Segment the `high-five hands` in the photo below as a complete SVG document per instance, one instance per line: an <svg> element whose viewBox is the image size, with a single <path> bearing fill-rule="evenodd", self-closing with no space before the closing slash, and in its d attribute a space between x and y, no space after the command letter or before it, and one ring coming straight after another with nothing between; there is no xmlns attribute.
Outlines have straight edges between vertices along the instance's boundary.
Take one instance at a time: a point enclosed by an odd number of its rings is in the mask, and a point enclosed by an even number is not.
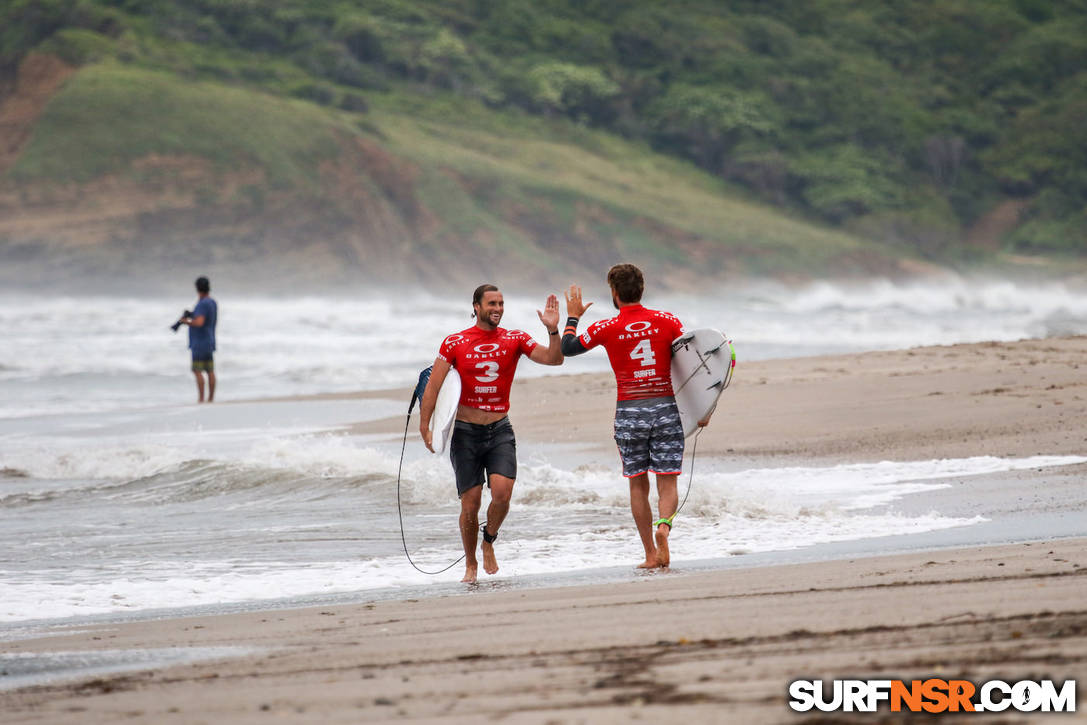
<svg viewBox="0 0 1087 725"><path fill-rule="evenodd" d="M572 317L581 318L586 310L594 303L590 302L585 304L582 299L582 291L580 287L572 284L565 294L565 297L568 317Z"/></svg>
<svg viewBox="0 0 1087 725"><path fill-rule="evenodd" d="M556 331L559 323L559 304L556 295L551 294L547 298L544 311L536 310L540 320L550 332Z"/></svg>

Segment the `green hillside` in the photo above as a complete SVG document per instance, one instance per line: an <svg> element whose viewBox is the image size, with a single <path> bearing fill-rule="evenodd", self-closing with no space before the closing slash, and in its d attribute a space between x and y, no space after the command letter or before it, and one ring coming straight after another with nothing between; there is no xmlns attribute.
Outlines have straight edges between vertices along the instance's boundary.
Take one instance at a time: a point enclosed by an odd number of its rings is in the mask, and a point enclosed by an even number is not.
<svg viewBox="0 0 1087 725"><path fill-rule="evenodd" d="M1005 252L1081 257L1087 243L1087 0L995 0L991 2L632 2L405 0L305 2L301 0L15 0L0 12L0 97L15 98L27 59L48 54L77 69L39 111L27 136L0 170L0 208L4 186L36 201L83 199L113 189L159 190L164 198L102 224L97 236L121 252L138 243L233 239L237 260L246 260L241 238L254 255L324 248L326 269L378 261L382 269L403 271L421 251L457 268L474 255L503 255L555 273L594 268L620 255L709 272L796 275L894 270L900 257L960 264ZM0 240L26 248L47 233L35 219L0 227Z"/></svg>

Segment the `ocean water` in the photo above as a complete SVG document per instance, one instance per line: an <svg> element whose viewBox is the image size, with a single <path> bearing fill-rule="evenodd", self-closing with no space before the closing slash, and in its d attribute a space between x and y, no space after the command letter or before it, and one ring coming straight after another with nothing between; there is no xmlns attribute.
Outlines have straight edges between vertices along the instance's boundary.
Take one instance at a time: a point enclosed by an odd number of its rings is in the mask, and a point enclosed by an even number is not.
<svg viewBox="0 0 1087 725"><path fill-rule="evenodd" d="M404 558L397 508L398 470L407 545L422 568L439 569L461 556L449 461L425 452L412 424L401 470L401 442L351 433L350 424L404 414L418 370L432 361L442 335L472 324L464 300L369 298L236 299L219 290L219 404L197 407L183 336L167 327L192 300L0 296L0 320L5 330L0 356L0 619L8 623L406 587L459 580L460 566L434 578L415 571ZM766 285L699 298L674 296L645 301L676 312L689 327L716 326L735 340L740 361L763 358L1087 332L1087 295L1068 286L958 281L904 287L882 282L851 288L822 284L797 289ZM973 476L1082 463L1082 457L978 458L954 460L737 470L727 461L700 457L673 553L674 563L801 548L816 544L973 526L982 519L903 511L896 502ZM628 565L639 558L625 490L612 458L562 446L524 447L511 516L501 534L502 577ZM544 301L508 295L505 327L520 327L544 339L535 311ZM606 370L603 354L586 356L555 370L522 361L519 376ZM283 400L288 396L359 390L390 390L388 399ZM587 317L597 320L610 312L601 299Z"/></svg>
<svg viewBox="0 0 1087 725"><path fill-rule="evenodd" d="M1030 286L1010 282L949 279L941 283L898 285L883 280L849 287L822 282L798 288L767 284L734 289L725 286L698 296L647 296L644 303L675 312L688 328L716 327L735 340L741 361L988 340L1007 341L1087 332L1087 290L1058 283ZM388 295L356 298L236 298L216 288L220 309L216 363L228 400L412 386L419 370L432 362L443 335L472 325L469 291L463 299L445 299L414 293L407 297ZM0 418L184 404L195 392L188 369L186 332L171 333L168 326L195 300L12 295L0 293ZM545 335L536 315L545 300L507 294L504 327L524 329L541 341ZM531 376L608 370L604 355L590 355L557 369L524 364L517 375ZM605 290L585 288L585 299L594 302L581 326L614 314Z"/></svg>

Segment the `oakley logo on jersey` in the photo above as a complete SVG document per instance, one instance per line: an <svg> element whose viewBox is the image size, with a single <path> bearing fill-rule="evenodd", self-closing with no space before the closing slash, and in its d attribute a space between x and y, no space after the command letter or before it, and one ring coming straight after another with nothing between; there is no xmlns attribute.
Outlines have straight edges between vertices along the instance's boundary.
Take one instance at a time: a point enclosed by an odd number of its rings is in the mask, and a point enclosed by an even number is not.
<svg viewBox="0 0 1087 725"><path fill-rule="evenodd" d="M660 333L660 328L651 327L650 323L646 323L647 327L644 327L636 331L633 331L628 334L620 334L615 337L616 340L627 340L647 338L651 337ZM629 331L630 326L626 327Z"/></svg>

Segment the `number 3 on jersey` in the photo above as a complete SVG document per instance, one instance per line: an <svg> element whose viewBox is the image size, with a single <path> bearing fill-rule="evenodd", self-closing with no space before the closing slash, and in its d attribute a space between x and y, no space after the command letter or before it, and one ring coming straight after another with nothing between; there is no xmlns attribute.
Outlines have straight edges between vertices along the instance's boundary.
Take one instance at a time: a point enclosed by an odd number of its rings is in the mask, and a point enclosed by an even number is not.
<svg viewBox="0 0 1087 725"><path fill-rule="evenodd" d="M498 379L499 375L498 374L499 364L494 361L484 361L476 364L476 368L484 370L484 373L476 376L476 380L482 383L492 382Z"/></svg>
<svg viewBox="0 0 1087 725"><path fill-rule="evenodd" d="M631 359L640 360L640 364L644 367L655 365L655 357L649 339L644 339L635 346L629 355Z"/></svg>

